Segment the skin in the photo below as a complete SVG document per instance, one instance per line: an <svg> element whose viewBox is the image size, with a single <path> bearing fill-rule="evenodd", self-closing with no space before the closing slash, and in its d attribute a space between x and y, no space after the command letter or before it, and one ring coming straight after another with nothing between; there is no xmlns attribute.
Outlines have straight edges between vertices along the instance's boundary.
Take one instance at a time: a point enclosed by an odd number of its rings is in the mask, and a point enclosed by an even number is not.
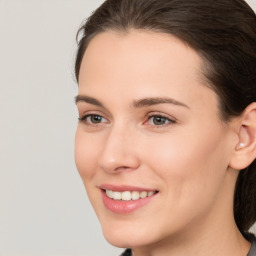
<svg viewBox="0 0 256 256"><path fill-rule="evenodd" d="M86 188L89 198L100 221L105 238L112 244L119 247L132 248L135 256L143 256L226 255L247 255L250 245L237 230L233 216L233 194L238 171L229 166L239 139L237 132L237 120L225 124L220 118L217 95L206 85L201 70L203 62L196 52L174 37L165 34L142 31L131 30L127 33L104 32L94 37L89 44L82 61L79 79L79 96L88 96L96 99L98 103L79 100L77 104L80 119L86 115L102 115L101 123L93 123L90 116L78 123L75 146L75 157L78 170ZM99 187L102 184L128 185L154 189L160 192L148 204L129 214L120 214L114 213L105 208ZM155 97L159 98L168 97L184 105L165 103L134 106L134 101ZM162 124L155 123L154 115L164 116Z"/></svg>

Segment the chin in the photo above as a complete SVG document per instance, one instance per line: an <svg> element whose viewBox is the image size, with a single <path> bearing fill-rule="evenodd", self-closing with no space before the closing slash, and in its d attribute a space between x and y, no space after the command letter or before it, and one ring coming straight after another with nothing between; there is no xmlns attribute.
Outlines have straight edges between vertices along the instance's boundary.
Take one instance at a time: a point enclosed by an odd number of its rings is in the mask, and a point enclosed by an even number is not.
<svg viewBox="0 0 256 256"><path fill-rule="evenodd" d="M147 224L140 220L140 223L136 223L136 221L127 222L123 221L122 223L112 223L110 222L102 224L102 228L103 234L106 240L112 245L116 247L123 248L130 248L141 247L156 243L160 239L162 238L158 230L151 230L154 229L149 223Z"/></svg>
<svg viewBox="0 0 256 256"><path fill-rule="evenodd" d="M130 241L128 243L127 239L125 239L121 237L120 237L120 233L119 236L119 237L113 236L104 235L105 238L108 243L115 247L120 248L133 248L137 245L134 245L134 243Z"/></svg>
<svg viewBox="0 0 256 256"><path fill-rule="evenodd" d="M145 233L144 237L143 235L142 237L136 234L136 230L134 230L132 234L126 234L128 233L124 230L121 232L104 232L103 230L103 234L108 243L109 243L114 246L120 248L130 248L141 247L146 245L150 243L150 241Z"/></svg>

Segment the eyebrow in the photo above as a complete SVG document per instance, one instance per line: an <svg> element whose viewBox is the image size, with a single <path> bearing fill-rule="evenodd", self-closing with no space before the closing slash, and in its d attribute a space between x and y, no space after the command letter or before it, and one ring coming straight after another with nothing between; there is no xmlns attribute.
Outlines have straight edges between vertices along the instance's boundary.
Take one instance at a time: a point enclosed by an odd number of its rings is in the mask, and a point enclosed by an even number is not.
<svg viewBox="0 0 256 256"><path fill-rule="evenodd" d="M165 97L148 97L150 98L145 98L133 101L132 106L134 108L139 108L156 105L161 104L171 104L184 107L189 109L189 107L185 104L171 98ZM79 95L75 97L75 101L76 105L78 102L84 102L97 106L104 108L105 108L103 104L98 100L92 97L87 96L83 95Z"/></svg>
<svg viewBox="0 0 256 256"><path fill-rule="evenodd" d="M104 108L104 105L98 100L92 97L81 95L79 95L75 97L75 103L77 104L79 102L84 102Z"/></svg>
<svg viewBox="0 0 256 256"><path fill-rule="evenodd" d="M163 97L154 97L152 98L145 98L138 100L134 101L132 105L133 105L134 108L139 108L149 106L160 104L171 104L188 108L189 110L189 107L185 104L176 100L172 99L173 98Z"/></svg>

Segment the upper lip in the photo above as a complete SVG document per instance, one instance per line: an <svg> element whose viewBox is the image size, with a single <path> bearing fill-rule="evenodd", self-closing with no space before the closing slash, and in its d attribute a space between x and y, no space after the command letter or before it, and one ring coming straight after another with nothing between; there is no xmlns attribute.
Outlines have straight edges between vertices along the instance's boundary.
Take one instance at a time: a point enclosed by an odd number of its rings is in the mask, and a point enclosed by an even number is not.
<svg viewBox="0 0 256 256"><path fill-rule="evenodd" d="M139 187L135 186L125 185L117 185L107 184L103 184L99 186L100 189L105 190L109 190L121 192L128 191L139 191L137 192L145 191L147 192L152 191L157 191L156 189L144 188Z"/></svg>

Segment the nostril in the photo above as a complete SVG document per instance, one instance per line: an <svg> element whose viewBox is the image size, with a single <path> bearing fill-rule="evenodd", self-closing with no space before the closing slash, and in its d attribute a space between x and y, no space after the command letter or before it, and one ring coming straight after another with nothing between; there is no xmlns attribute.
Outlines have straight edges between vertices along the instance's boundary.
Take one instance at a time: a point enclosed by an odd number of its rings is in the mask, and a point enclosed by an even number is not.
<svg viewBox="0 0 256 256"><path fill-rule="evenodd" d="M100 165L100 167L103 171L114 174L115 173L119 173L125 171L132 171L136 170L139 166L139 164L130 164L130 166L128 165L118 165L118 162L111 162L107 163Z"/></svg>
<svg viewBox="0 0 256 256"><path fill-rule="evenodd" d="M131 169L131 167L125 166L121 166L119 167L118 167L114 170L117 171L122 170L126 170Z"/></svg>

